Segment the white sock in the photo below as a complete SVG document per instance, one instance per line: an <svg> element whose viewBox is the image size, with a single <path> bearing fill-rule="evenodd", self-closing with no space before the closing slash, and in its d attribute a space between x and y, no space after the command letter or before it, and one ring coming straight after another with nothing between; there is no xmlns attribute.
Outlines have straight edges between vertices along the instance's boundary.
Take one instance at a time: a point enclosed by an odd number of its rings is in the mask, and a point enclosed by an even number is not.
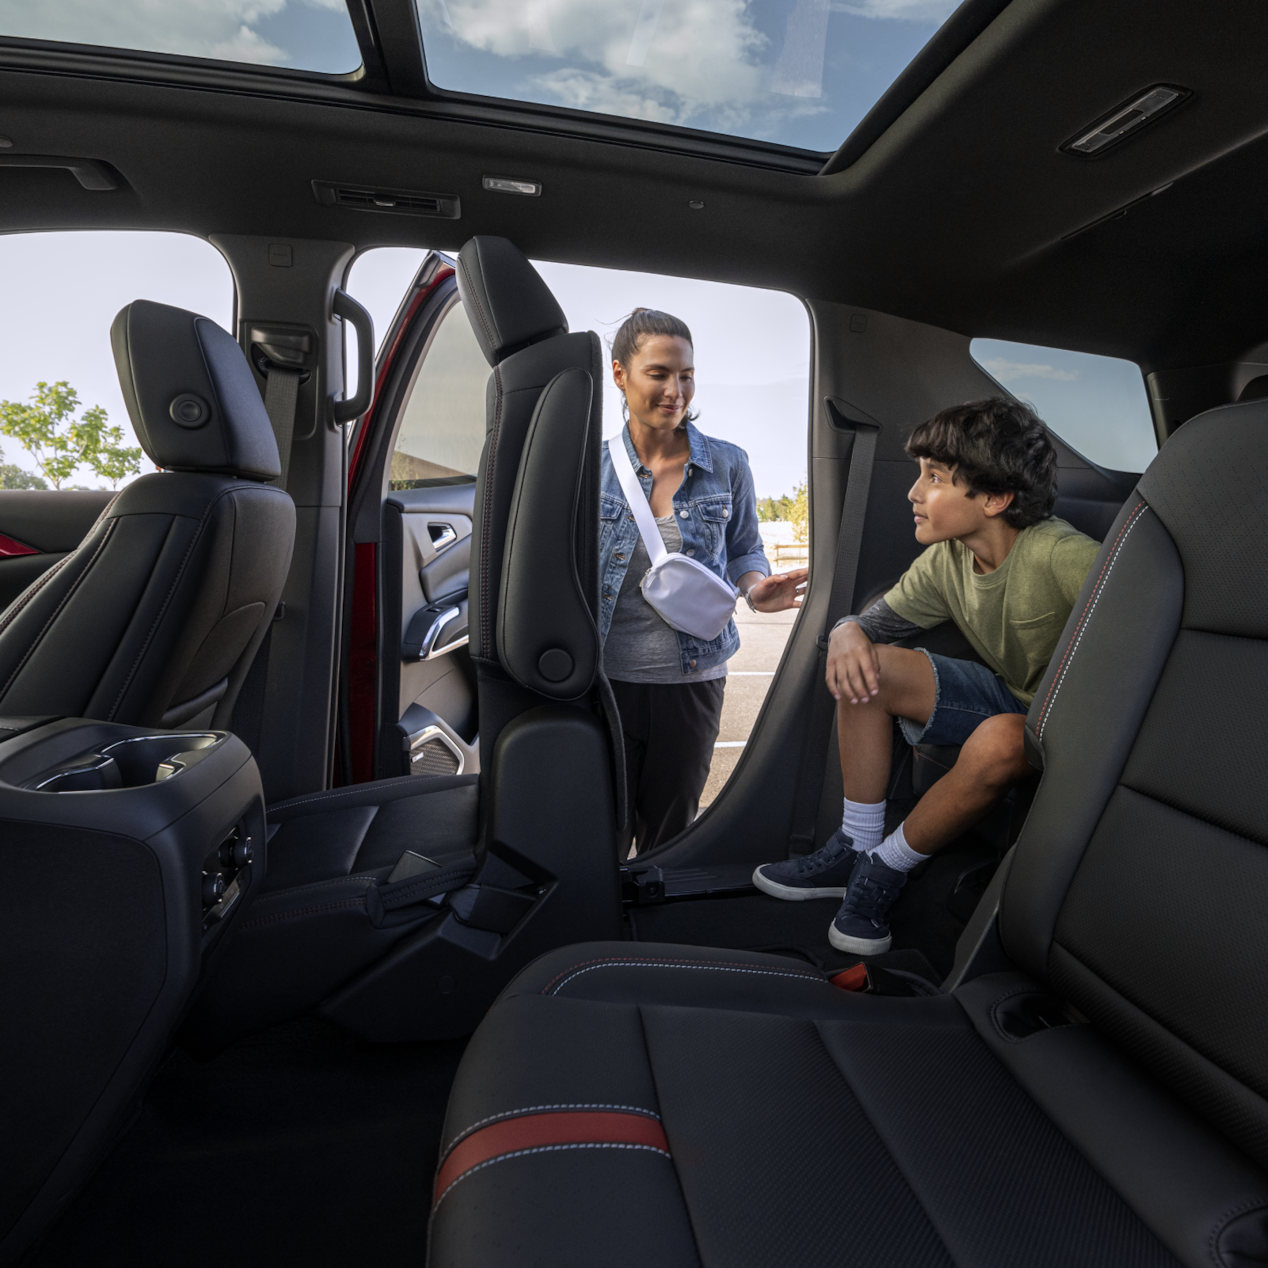
<svg viewBox="0 0 1268 1268"><path fill-rule="evenodd" d="M880 845L884 836L884 819L886 804L884 800L877 803L856 803L845 797L842 827L844 833L853 839L853 849L863 852L871 852Z"/></svg>
<svg viewBox="0 0 1268 1268"><path fill-rule="evenodd" d="M924 861L928 856L917 852L908 845L904 833L904 825L900 824L898 828L882 841L876 849L869 853L890 868L904 873L910 871L918 864Z"/></svg>

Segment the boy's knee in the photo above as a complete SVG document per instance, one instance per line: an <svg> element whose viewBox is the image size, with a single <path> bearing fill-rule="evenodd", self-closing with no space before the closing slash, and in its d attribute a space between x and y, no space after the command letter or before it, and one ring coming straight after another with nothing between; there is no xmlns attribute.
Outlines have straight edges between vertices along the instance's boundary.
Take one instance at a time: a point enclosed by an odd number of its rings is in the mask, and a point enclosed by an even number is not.
<svg viewBox="0 0 1268 1268"><path fill-rule="evenodd" d="M966 757L986 775L993 776L1001 783L1013 782L1028 772L1024 744L1024 714L1001 714L987 719L976 728L963 747L960 760Z"/></svg>

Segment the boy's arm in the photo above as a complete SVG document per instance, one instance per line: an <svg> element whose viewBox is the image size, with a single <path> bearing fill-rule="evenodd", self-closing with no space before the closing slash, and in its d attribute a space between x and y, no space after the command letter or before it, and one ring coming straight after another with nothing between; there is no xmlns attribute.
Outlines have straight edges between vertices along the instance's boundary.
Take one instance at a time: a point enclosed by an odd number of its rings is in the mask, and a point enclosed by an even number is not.
<svg viewBox="0 0 1268 1268"><path fill-rule="evenodd" d="M844 694L854 703L868 699L879 690L879 663L875 649L875 643L889 643L918 632L922 627L900 616L881 598L862 614L847 616L834 627L829 638L826 683L831 694L839 701Z"/></svg>

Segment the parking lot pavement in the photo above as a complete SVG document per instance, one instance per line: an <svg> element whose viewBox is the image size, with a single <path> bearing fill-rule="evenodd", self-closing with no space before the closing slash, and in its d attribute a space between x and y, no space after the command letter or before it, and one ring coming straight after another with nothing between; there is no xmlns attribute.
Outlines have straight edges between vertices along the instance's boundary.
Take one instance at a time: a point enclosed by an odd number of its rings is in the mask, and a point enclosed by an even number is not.
<svg viewBox="0 0 1268 1268"><path fill-rule="evenodd" d="M751 612L743 601L737 607L735 618L741 641L741 648L729 663L718 742L701 802L702 810L717 796L736 765L759 712L797 615L794 610L771 614Z"/></svg>

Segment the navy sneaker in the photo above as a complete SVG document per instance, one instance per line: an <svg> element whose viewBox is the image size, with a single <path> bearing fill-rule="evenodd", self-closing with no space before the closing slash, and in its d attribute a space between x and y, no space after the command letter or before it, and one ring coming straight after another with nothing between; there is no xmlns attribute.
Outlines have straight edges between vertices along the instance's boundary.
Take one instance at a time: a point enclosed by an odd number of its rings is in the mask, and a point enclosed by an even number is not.
<svg viewBox="0 0 1268 1268"><path fill-rule="evenodd" d="M830 897L843 897L847 892L851 876L859 855L852 847L852 838L839 829L822 848L807 856L759 866L753 873L752 882L760 890L777 898L793 901Z"/></svg>
<svg viewBox="0 0 1268 1268"><path fill-rule="evenodd" d="M873 855L860 855L849 884L847 895L829 930L829 942L837 950L864 955L880 954L889 950L892 942L888 921L888 913L907 878L907 874L888 867Z"/></svg>

